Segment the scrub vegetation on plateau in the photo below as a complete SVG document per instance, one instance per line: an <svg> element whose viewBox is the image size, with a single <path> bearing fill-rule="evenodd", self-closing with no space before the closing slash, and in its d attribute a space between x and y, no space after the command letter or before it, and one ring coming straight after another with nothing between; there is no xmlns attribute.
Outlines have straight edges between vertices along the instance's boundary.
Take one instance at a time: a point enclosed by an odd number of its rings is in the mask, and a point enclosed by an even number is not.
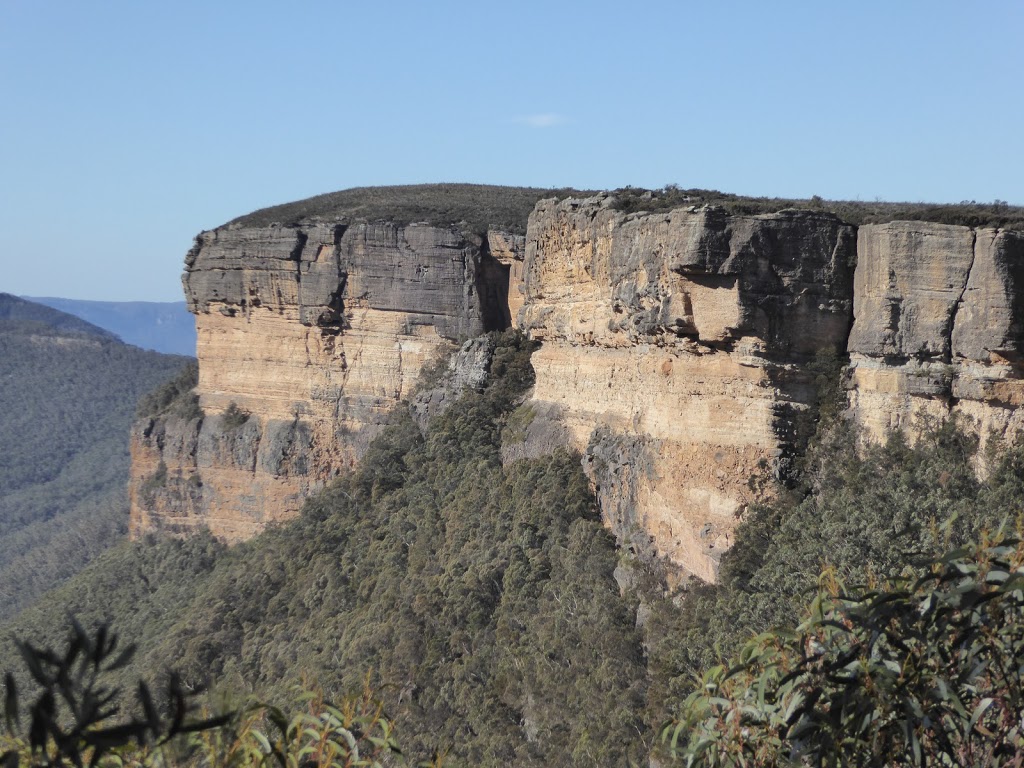
<svg viewBox="0 0 1024 768"><path fill-rule="evenodd" d="M685 189L671 183L658 191L627 187L615 191L615 208L627 213L656 212L707 205L719 207L734 215L752 215L776 213L786 210L807 210L831 213L847 223L856 225L885 223L900 220L920 221L959 226L1024 229L1024 207L1011 205L1001 199L988 202L967 200L956 203L901 202L846 200L827 200L815 195L808 199L754 197L703 189Z"/></svg>
<svg viewBox="0 0 1024 768"><path fill-rule="evenodd" d="M230 221L227 226L268 226L274 223L289 226L311 221L386 221L401 225L420 222L440 226L461 226L466 231L484 234L489 228L525 235L528 216L539 200L553 197L590 196L593 192L570 189L556 189L469 184L423 184L413 185L351 188L259 210Z"/></svg>
<svg viewBox="0 0 1024 768"><path fill-rule="evenodd" d="M561 188L514 187L468 184L424 184L417 185L352 188L258 210L228 222L227 227L283 225L294 226L309 222L390 222L400 225L423 223L439 226L459 226L465 231L481 234L494 229L525 235L529 215L539 199L593 196L596 191ZM612 191L614 208L626 213L657 212L708 205L720 207L735 215L756 215L795 209L829 212L853 225L909 220L978 227L1024 228L1024 207L1010 205L1005 201L979 202L973 200L949 203L826 200L816 195L808 199L753 197L705 189L685 189L674 183L655 190L626 186Z"/></svg>

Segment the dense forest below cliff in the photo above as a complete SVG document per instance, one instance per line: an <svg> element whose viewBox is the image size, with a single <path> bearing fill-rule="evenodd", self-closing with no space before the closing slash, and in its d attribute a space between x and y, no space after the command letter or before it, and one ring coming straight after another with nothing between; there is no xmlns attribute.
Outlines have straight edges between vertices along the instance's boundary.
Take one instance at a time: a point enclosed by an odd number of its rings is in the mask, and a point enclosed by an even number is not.
<svg viewBox="0 0 1024 768"><path fill-rule="evenodd" d="M577 458L564 453L503 468L498 454L503 420L532 379L527 341L509 334L497 347L488 384L433 421L425 437L404 410L374 443L359 469L308 502L301 518L228 550L207 538L129 544L109 553L78 578L23 614L11 628L15 634L55 640L54 618L71 611L88 624L108 619L141 649L134 665L123 672L127 676L174 666L189 684L211 683L218 689L288 698L291 685L305 676L335 693L356 687L371 670L405 733L405 748L429 754L434 747L450 745L465 764L619 763L642 753L644 681L641 639L635 628L635 598L621 595L613 577L618 558L612 537L605 530Z"/></svg>
<svg viewBox="0 0 1024 768"><path fill-rule="evenodd" d="M469 765L599 765L637 763L657 746L657 730L693 689L697 677L756 632L796 622L824 567L852 585L899 574L916 562L1016 518L1024 498L1024 450L1002 445L979 458L977 442L950 424L933 429L913 447L895 435L887 444L857 452L855 435L829 404L793 487L780 489L775 503L754 510L740 528L738 544L724 557L718 586L691 581L669 590L660 563L637 561L618 549L605 529L577 457L562 453L502 466L499 449L512 413L532 380L529 342L508 333L500 338L488 380L421 431L406 408L399 408L358 468L309 500L301 517L230 549L207 537L122 543L7 625L10 633L59 646L64 617L71 612L88 626L107 621L140 649L133 663L117 674L125 685L173 666L189 686L211 685L216 698L238 701L247 694L287 702L296 683L322 686L332 697L354 689L371 673L408 753L427 757L437 748L450 749L450 763ZM195 413L190 393L179 385L150 400L146 408ZM17 668L12 648L4 646L0 667ZM981 457L990 469L981 480L973 467Z"/></svg>

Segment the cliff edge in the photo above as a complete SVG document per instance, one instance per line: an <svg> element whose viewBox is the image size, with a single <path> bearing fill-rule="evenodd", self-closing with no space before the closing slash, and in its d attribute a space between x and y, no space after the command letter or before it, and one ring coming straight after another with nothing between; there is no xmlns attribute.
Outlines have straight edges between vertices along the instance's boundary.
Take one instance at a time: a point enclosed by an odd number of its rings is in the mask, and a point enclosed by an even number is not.
<svg viewBox="0 0 1024 768"><path fill-rule="evenodd" d="M305 497L356 460L393 405L407 397L424 364L452 343L510 325L508 290L511 261L522 246L526 212L548 191L439 185L392 189L388 194L398 214L396 220L377 220L376 196L315 199L259 212L198 236L186 259L183 282L189 309L196 317L200 416L151 418L137 424L132 434L131 535L154 531L181 533L202 525L229 542L247 538L272 522L296 515ZM490 230L466 216L479 212L472 201L498 199L482 208L505 229Z"/></svg>
<svg viewBox="0 0 1024 768"><path fill-rule="evenodd" d="M390 409L407 398L422 367L443 349L488 330L517 326L542 345L533 357L537 385L506 431L505 457L510 461L567 444L580 450L610 528L632 550L665 558L710 581L747 507L771 495L814 429L821 360L847 360L848 413L868 440L880 440L893 428L914 432L926 421L961 414L985 439L1018 432L1024 307L1024 234L995 227L907 221L854 225L827 211L791 209L748 212L702 202L665 206L635 194L557 195L541 190L437 185L339 193L258 212L198 236L186 260L185 291L198 328L199 412L155 417L137 423L133 432L132 533L187 531L202 525L229 541L247 538L270 522L295 516L305 497L355 461Z"/></svg>
<svg viewBox="0 0 1024 768"><path fill-rule="evenodd" d="M869 440L881 440L891 429L918 431L923 425L957 414L977 431L984 444L993 437L1017 433L1023 424L1019 406L1024 404L1021 355L1024 342L1024 233L1006 230L901 221L861 227L858 239L858 265L854 295L856 320L849 340L851 413Z"/></svg>
<svg viewBox="0 0 1024 768"><path fill-rule="evenodd" d="M518 318L525 332L543 344L533 357L537 378L532 404L538 416L527 431L525 452L530 453L530 432L544 434L547 419L561 422L584 457L609 525L636 548L665 556L704 578L713 580L719 556L731 545L733 529L747 507L786 472L786 461L806 441L815 391L808 364L821 354L842 352L852 319L852 290L856 243L856 230L831 214L797 211L750 216L730 215L718 208L696 207L651 214L626 214L614 208L614 196L602 195L590 199L540 202L530 220L524 268L525 305Z"/></svg>

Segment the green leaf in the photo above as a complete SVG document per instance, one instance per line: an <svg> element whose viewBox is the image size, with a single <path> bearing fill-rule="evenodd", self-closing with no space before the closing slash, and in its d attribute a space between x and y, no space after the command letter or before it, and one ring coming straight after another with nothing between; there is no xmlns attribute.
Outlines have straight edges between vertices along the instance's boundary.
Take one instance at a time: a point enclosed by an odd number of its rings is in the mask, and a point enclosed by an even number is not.
<svg viewBox="0 0 1024 768"><path fill-rule="evenodd" d="M791 724L799 710L803 707L807 700L806 695L801 692L797 692L788 703L783 719L787 724Z"/></svg>
<svg viewBox="0 0 1024 768"><path fill-rule="evenodd" d="M969 724L969 729L973 729L978 724L986 709L993 703L994 699L991 697L984 697L975 708L971 716Z"/></svg>
<svg viewBox="0 0 1024 768"><path fill-rule="evenodd" d="M250 732L251 736L258 742L263 753L269 755L274 751L272 746L267 736L257 729L252 729Z"/></svg>

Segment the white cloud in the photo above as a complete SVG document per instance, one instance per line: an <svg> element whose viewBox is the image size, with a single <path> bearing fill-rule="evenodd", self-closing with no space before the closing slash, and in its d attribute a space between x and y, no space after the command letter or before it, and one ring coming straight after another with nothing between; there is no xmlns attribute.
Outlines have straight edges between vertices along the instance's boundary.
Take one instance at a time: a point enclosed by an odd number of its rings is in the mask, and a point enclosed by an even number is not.
<svg viewBox="0 0 1024 768"><path fill-rule="evenodd" d="M525 115L514 118L515 122L535 128L546 128L558 125L566 122L566 118L562 115L554 113L539 113L537 114Z"/></svg>

